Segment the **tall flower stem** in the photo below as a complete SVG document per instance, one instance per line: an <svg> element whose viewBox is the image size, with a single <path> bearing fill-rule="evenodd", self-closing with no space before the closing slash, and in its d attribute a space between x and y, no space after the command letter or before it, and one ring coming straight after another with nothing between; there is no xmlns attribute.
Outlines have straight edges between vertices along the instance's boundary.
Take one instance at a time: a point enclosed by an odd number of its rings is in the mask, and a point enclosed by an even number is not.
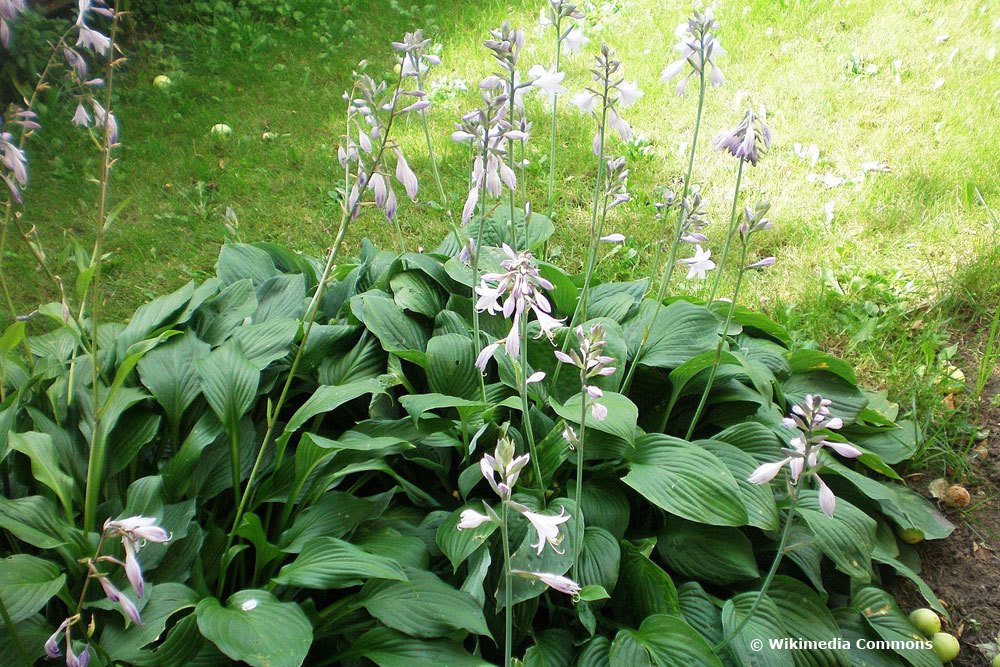
<svg viewBox="0 0 1000 667"><path fill-rule="evenodd" d="M516 224L514 216L514 205L515 197L514 188L508 188L509 194L509 219L511 239L511 246L516 252L518 249ZM512 125L515 117L516 87L516 70L512 67L510 71L508 110L508 117ZM514 145L511 140L506 139L506 147L508 163L509 168L513 173L515 164ZM525 249L527 249L527 239L525 239ZM525 219L525 227L528 223ZM484 169L486 167L484 159Z"/></svg>
<svg viewBox="0 0 1000 667"><path fill-rule="evenodd" d="M557 115L558 95L554 94L552 96L549 166L547 208L548 216L552 219L554 212L554 189L557 131ZM558 72L560 63L562 41L561 36L561 14L556 18L555 25L556 43L554 71Z"/></svg>
<svg viewBox="0 0 1000 667"><path fill-rule="evenodd" d="M580 555L582 551L584 532L584 516L582 506L583 467L584 459L584 446L586 430L587 392L585 388L587 381L585 369L581 369L580 373L581 385L581 397L580 430L577 440L576 482L574 498L577 515L576 522L576 541L572 573L573 581L579 581L578 571Z"/></svg>
<svg viewBox="0 0 1000 667"><path fill-rule="evenodd" d="M599 128L598 167L593 200L590 228L591 239L588 248L585 264L585 273L584 284L568 326L570 332L585 316L590 286L596 263L595 259L597 254L596 249L599 242L598 227L598 211L601 206L601 197L605 176L605 158L604 160L607 117L609 101L610 75L607 64L605 64L605 75L603 79L602 113ZM557 365L553 375L552 386L557 386L556 382L562 365ZM568 335L561 349L564 354L572 341L572 335Z"/></svg>
<svg viewBox="0 0 1000 667"><path fill-rule="evenodd" d="M305 325L302 338L294 356L278 399L267 412L267 427L248 479L239 500L232 526L227 535L226 545L222 553L224 559L232 545L236 532L239 528L250 496L261 467L267 447L273 436L280 412L286 401L318 314L320 304L341 246L351 222L360 203L360 197L353 207L343 209L336 236L328 254L325 265L312 298L306 310ZM371 168L371 174L379 169L396 115L396 109L402 77L397 82L382 142ZM221 595L224 590L228 568L223 567L220 572L217 595ZM280 447L275 456L275 468L281 465L285 447ZM345 172L345 186L348 178Z"/></svg>
<svg viewBox="0 0 1000 667"><path fill-rule="evenodd" d="M101 421L103 410L101 403L98 327L101 301L101 271L104 233L107 222L106 217L107 198L111 164L112 136L112 98L115 57L115 41L118 23L117 2L112 7L113 15L109 37L110 43L106 68L105 96L101 168L100 173L96 237L91 263L94 269L91 287L92 304L91 309L91 346L93 405L94 417L88 463L84 507L84 530L91 533L96 527L97 507L103 480L103 473L106 456L106 442Z"/></svg>
<svg viewBox="0 0 1000 667"><path fill-rule="evenodd" d="M653 316L644 329L642 338L632 363L624 379L622 393L627 395L635 373L644 351L656 319L663 306L666 290L670 283L676 263L676 258L688 213L686 199L690 191L690 186L696 154L706 90L706 80L703 68L699 77L699 94L692 140L688 158L687 170L683 181L678 218L678 224L670 248L669 256L661 277L657 292L656 307ZM663 243L658 243L650 276L650 288L658 271L663 248ZM660 231L660 237L666 232L666 219Z"/></svg>
<svg viewBox="0 0 1000 667"><path fill-rule="evenodd" d="M540 464L536 449L536 445L530 417L530 406L527 382L528 372L527 349L527 316L521 316L519 325L521 341L519 353L520 371L520 390L522 405L522 418L530 456L542 500L544 503L545 485L541 472Z"/></svg>
<svg viewBox="0 0 1000 667"><path fill-rule="evenodd" d="M472 296L473 306L472 311L476 350L482 349L480 318L479 312L475 305L476 297L475 288L479 280L479 263L482 246L483 229L485 225L485 212L486 204L485 179L482 180L479 186L478 200L479 204L479 225L472 260ZM484 169L488 153L488 130L484 127L483 147L481 156ZM481 392L482 402L486 402L485 382L483 373L479 371L478 375Z"/></svg>
<svg viewBox="0 0 1000 667"><path fill-rule="evenodd" d="M505 629L504 652L504 667L511 667L512 661L512 631L513 627L511 587L512 583L508 523L508 516L509 512L507 502L504 500L501 516L501 526L502 546L504 554L504 585Z"/></svg>
<svg viewBox="0 0 1000 667"><path fill-rule="evenodd" d="M707 304L710 308L715 299L733 238L736 234L736 225L738 218L738 206L743 169L746 161L741 159L738 162L736 181L728 229L712 289Z"/></svg>
<svg viewBox="0 0 1000 667"><path fill-rule="evenodd" d="M776 555L762 585L761 589L747 613L732 631L726 635L720 643L713 647L713 652L717 653L728 645L739 633L753 617L772 583L787 548L797 504L798 498L794 488L790 484L789 489L790 502L786 522L781 535Z"/></svg>
<svg viewBox="0 0 1000 667"><path fill-rule="evenodd" d="M715 354L706 385L703 391L698 405L687 431L685 438L690 440L706 406L721 361L721 357L732 321L744 275L746 271L747 244L743 243L739 270L731 304L727 311L727 315L716 347ZM666 427L667 412L665 412L661 421L660 432L664 431Z"/></svg>

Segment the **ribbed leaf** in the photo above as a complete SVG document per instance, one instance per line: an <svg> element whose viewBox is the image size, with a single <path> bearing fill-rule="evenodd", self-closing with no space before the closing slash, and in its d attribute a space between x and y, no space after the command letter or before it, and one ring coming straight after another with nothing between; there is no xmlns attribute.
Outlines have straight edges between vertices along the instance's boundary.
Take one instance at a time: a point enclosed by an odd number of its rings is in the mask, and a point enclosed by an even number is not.
<svg viewBox="0 0 1000 667"><path fill-rule="evenodd" d="M734 596L725 603L722 613L723 630L726 637L733 636L727 648L736 658L736 663L744 667L794 667L795 663L790 651L780 648L772 648L768 640L779 640L788 636L779 607L769 597L765 595L753 615L735 636L733 633L746 617L758 596L758 591L751 591ZM763 644L753 644L754 639Z"/></svg>
<svg viewBox="0 0 1000 667"><path fill-rule="evenodd" d="M355 640L346 651L340 654L340 659L363 657L373 662L380 667L414 667L420 665L438 665L442 667L490 667L491 663L485 661L468 653L460 644L444 640L417 639L391 629L378 627L369 631Z"/></svg>
<svg viewBox="0 0 1000 667"><path fill-rule="evenodd" d="M852 607L860 611L871 628L884 640L902 645L906 642L926 641L925 637L913 626L899 608L892 596L880 589L873 587L867 587L857 591L852 599ZM932 650L916 648L895 648L895 652L905 659L912 667L940 667L941 661Z"/></svg>
<svg viewBox="0 0 1000 667"><path fill-rule="evenodd" d="M364 580L372 578L406 581L407 577L398 563L390 559L368 553L353 544L332 537L321 537L308 542L295 560L284 566L273 581L278 584L315 589L331 589L359 585Z"/></svg>
<svg viewBox="0 0 1000 667"><path fill-rule="evenodd" d="M779 609L784 626L791 637L817 642L825 642L830 645L842 635L833 616L826 605L826 600L802 582L785 576L778 576L773 581L767 593L768 597ZM848 667L851 663L846 652L834 647L828 648L799 648L791 649L796 666L813 667Z"/></svg>
<svg viewBox="0 0 1000 667"><path fill-rule="evenodd" d="M705 640L690 626L678 617L659 613L645 619L638 630L624 629L618 632L610 647L610 667L658 667L672 665L697 665L703 667L723 666Z"/></svg>
<svg viewBox="0 0 1000 667"><path fill-rule="evenodd" d="M618 613L623 619L636 625L648 616L655 614L680 614L677 590L669 574L628 542L622 542L620 568L616 593L613 597L612 603Z"/></svg>
<svg viewBox="0 0 1000 667"><path fill-rule="evenodd" d="M48 601L59 592L65 582L65 575L60 573L59 567L49 561L25 554L16 554L0 560L0 597L12 623L17 623L28 618L43 608Z"/></svg>
<svg viewBox="0 0 1000 667"><path fill-rule="evenodd" d="M772 489L766 485L752 484L747 480L758 466L757 461L749 454L730 444L715 440L702 440L695 443L714 455L728 468L735 478L747 511L750 525L766 530L777 530L779 526L779 517Z"/></svg>
<svg viewBox="0 0 1000 667"><path fill-rule="evenodd" d="M642 303L639 316L630 321L626 329L626 337L630 353L634 355L640 344L646 324L656 316L639 363L655 368L676 368L699 354L715 348L718 341L719 317L703 306L693 304L682 300L658 309L655 302L647 300Z"/></svg>
<svg viewBox="0 0 1000 667"><path fill-rule="evenodd" d="M206 598L197 604L196 612L200 633L233 660L245 662L254 667L299 667L305 659L313 638L311 624L298 604L291 602L280 602L269 593L261 590L245 590L232 594L224 608L216 598Z"/></svg>
<svg viewBox="0 0 1000 667"><path fill-rule="evenodd" d="M843 499L837 499L835 514L831 517L826 516L819 508L818 497L814 491L803 491L797 507L797 515L802 518L815 537L817 546L833 561L838 570L862 582L871 581L871 555L874 549L877 524L872 518Z"/></svg>
<svg viewBox="0 0 1000 667"><path fill-rule="evenodd" d="M721 585L758 578L759 574L752 543L738 528L710 526L673 518L669 522L657 542L657 551L670 568L685 577Z"/></svg>
<svg viewBox="0 0 1000 667"><path fill-rule="evenodd" d="M198 362L197 367L202 383L202 390L211 408L227 429L235 429L243 415L248 412L255 399L259 380L259 372L235 343L229 343L213 351L208 357Z"/></svg>
<svg viewBox="0 0 1000 667"><path fill-rule="evenodd" d="M497 524L491 521L485 523L474 529L468 529L458 530L461 512L467 509L473 510L481 514L485 512L482 501L475 501L467 504L451 513L440 525L436 532L436 542L441 551L449 560L456 571L461 563L465 561L471 554L481 547L497 528Z"/></svg>
<svg viewBox="0 0 1000 667"><path fill-rule="evenodd" d="M430 338L427 347L426 373L429 387L432 392L470 399L476 398L479 391L478 377L479 372L475 365L477 351L473 340L461 334L447 334Z"/></svg>
<svg viewBox="0 0 1000 667"><path fill-rule="evenodd" d="M193 332L188 332L170 340L146 353L137 366L141 382L152 394L163 409L171 423L178 423L184 411L194 400L201 391L200 380L195 365L210 353L211 347L197 338Z"/></svg>

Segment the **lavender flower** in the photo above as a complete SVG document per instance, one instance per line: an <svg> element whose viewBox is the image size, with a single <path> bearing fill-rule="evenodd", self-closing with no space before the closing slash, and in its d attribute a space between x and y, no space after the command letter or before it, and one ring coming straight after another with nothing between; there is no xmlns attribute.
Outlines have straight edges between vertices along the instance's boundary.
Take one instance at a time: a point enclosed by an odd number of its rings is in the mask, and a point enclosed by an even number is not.
<svg viewBox="0 0 1000 667"><path fill-rule="evenodd" d="M599 131L593 142L593 149L596 155L600 153L600 146L603 139L601 122L606 119L607 126L615 130L623 141L628 141L632 136L632 129L628 122L619 114L619 109L629 107L643 95L635 82L626 82L619 74L622 68L622 62L616 59L614 50L605 44L596 58L596 67L591 70L592 78L596 85L575 95L570 101L583 113L593 115L599 126Z"/></svg>
<svg viewBox="0 0 1000 667"><path fill-rule="evenodd" d="M819 492L819 504L822 511L830 517L834 514L836 502L834 494L818 475L822 467L818 458L820 450L826 445L842 456L850 458L860 456L862 452L852 445L829 440L818 430L837 430L843 427L843 422L840 418L832 417L829 408L831 401L818 395L807 395L803 404L793 406L791 415L783 419L784 426L798 431L798 435L791 439L789 448L782 450L789 456L779 461L762 464L748 478L751 483L765 484L773 480L786 464L789 468L791 485L797 485L801 477L815 477Z"/></svg>
<svg viewBox="0 0 1000 667"><path fill-rule="evenodd" d="M547 573L535 572L519 570L512 570L510 573L521 577L542 582L554 590L573 596L579 594L581 590L581 586L570 578L564 576Z"/></svg>
<svg viewBox="0 0 1000 667"><path fill-rule="evenodd" d="M631 200L631 198L627 190L629 171L624 157L610 158L606 161L605 178L605 193L606 209L609 210Z"/></svg>
<svg viewBox="0 0 1000 667"><path fill-rule="evenodd" d="M144 596L144 581L140 564L137 558L138 552L146 542L164 543L170 539L169 534L163 529L155 525L157 521L153 518L138 516L123 519L106 521L103 529L105 537L111 538L120 537L125 553L125 560L123 565L128 579L139 598Z"/></svg>
<svg viewBox="0 0 1000 667"><path fill-rule="evenodd" d="M714 16L714 9L708 8L701 12L696 11L686 24L681 24L676 32L680 41L675 47L681 56L663 69L661 77L664 82L669 82L681 75L687 66L691 70L679 80L675 93L682 96L691 77L694 73L702 76L707 73L713 86L721 86L725 80L715 58L726 53L713 32L721 26Z"/></svg>
<svg viewBox="0 0 1000 667"><path fill-rule="evenodd" d="M402 77L413 77L422 76L428 72L431 66L440 64L441 59L436 55L427 52L432 43L430 39L424 38L422 30L418 30L406 33L402 42L393 42L392 47L401 54L400 72Z"/></svg>
<svg viewBox="0 0 1000 667"><path fill-rule="evenodd" d="M586 384L587 380L596 377L604 377L612 375L616 372L616 368L609 365L615 360L604 353L606 343L604 326L598 322L585 331L582 325L577 327L575 332L578 343L578 349L570 350L568 354L561 351L555 351L555 356L560 362L572 365L579 369L587 399L587 406L595 420L602 421L607 417L607 407L597 401L603 396L602 390L595 386ZM569 431L564 433L564 437L574 448L578 443L577 434L568 427Z"/></svg>
<svg viewBox="0 0 1000 667"><path fill-rule="evenodd" d="M68 628L78 620L78 617L70 617L63 620L52 635L48 638L44 645L44 649L47 656L52 659L60 657L62 654L59 644L60 635L65 633L68 641Z"/></svg>
<svg viewBox="0 0 1000 667"><path fill-rule="evenodd" d="M771 146L771 135L770 130L766 123L766 115L763 109L759 115L749 109L739 124L733 128L720 132L712 141L712 145L718 150L725 150L738 159L745 160L755 166Z"/></svg>
<svg viewBox="0 0 1000 667"><path fill-rule="evenodd" d="M712 251L703 249L700 244L697 244L695 253L692 257L679 259L677 263L687 265L689 271L684 279L689 280L696 278L703 280L707 278L707 272L716 268L715 262L710 259Z"/></svg>
<svg viewBox="0 0 1000 667"><path fill-rule="evenodd" d="M531 459L528 453L515 458L515 450L513 442L508 437L502 437L498 442L493 455L486 453L480 463L481 472L496 494L504 501L510 501L513 487L516 483L521 472Z"/></svg>
<svg viewBox="0 0 1000 667"><path fill-rule="evenodd" d="M12 33L10 26L16 21L18 14L26 11L27 7L26 0L0 0L0 42L5 48L9 48L10 41Z"/></svg>
<svg viewBox="0 0 1000 667"><path fill-rule="evenodd" d="M107 598L112 602L118 604L129 619L137 625L141 625L141 617L134 603L112 584L106 575L98 571L93 561L89 561L88 565L90 570L90 576L98 580L102 587Z"/></svg>
<svg viewBox="0 0 1000 667"><path fill-rule="evenodd" d="M0 179L5 183L12 198L18 204L23 202L21 190L27 183L28 175L27 169L28 163L25 153L15 142L15 138L11 133L0 131Z"/></svg>
<svg viewBox="0 0 1000 667"><path fill-rule="evenodd" d="M483 107L464 115L451 136L454 141L473 144L475 152L470 188L463 208L462 219L463 227L470 221L478 203L480 188L493 197L500 197L503 184L513 191L517 186L516 175L507 163L508 151L511 142L525 138L525 134L511 125L508 115L507 98L492 88L485 88L482 93Z"/></svg>
<svg viewBox="0 0 1000 667"><path fill-rule="evenodd" d="M481 284L476 288L478 299L474 306L478 312L501 313L512 321L510 331L504 339L488 345L482 350L475 364L482 371L502 343L510 357L516 360L520 352L520 320L530 312L534 313L542 332L551 338L554 330L564 322L551 316L551 305L540 289L553 290L554 286L541 275L529 251L515 253L506 243L501 247L508 258L501 262L502 273L487 273L482 276Z"/></svg>

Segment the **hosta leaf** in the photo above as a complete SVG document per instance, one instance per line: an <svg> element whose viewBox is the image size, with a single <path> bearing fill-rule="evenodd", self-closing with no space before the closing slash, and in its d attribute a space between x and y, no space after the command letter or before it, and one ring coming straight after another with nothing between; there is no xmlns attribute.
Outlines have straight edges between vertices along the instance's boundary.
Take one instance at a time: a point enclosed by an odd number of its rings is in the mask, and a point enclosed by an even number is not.
<svg viewBox="0 0 1000 667"><path fill-rule="evenodd" d="M55 628L50 625L41 614L36 614L15 625L16 638L12 635L4 624L0 623L0 656L9 657L26 655L28 662L11 662L11 664L45 664L42 659L45 655L44 644ZM39 662L29 662L36 658Z"/></svg>
<svg viewBox="0 0 1000 667"><path fill-rule="evenodd" d="M765 594L753 615L737 633L733 634L747 616L758 597L757 590L739 594L726 601L722 613L723 630L726 637L733 636L727 649L737 658L736 663L744 667L794 667L794 660L791 651L771 646L768 640L779 640L788 636L782 617L781 609Z"/></svg>
<svg viewBox="0 0 1000 667"><path fill-rule="evenodd" d="M256 311L258 304L251 280L240 280L228 286L218 294L207 300L197 309L194 323L197 334L200 339L212 345L219 345L234 332L235 328Z"/></svg>
<svg viewBox="0 0 1000 667"><path fill-rule="evenodd" d="M425 274L419 271L404 271L394 275L390 280L390 285L393 295L393 299L399 308L407 310L432 318L439 312L445 308L446 299L440 288Z"/></svg>
<svg viewBox="0 0 1000 667"><path fill-rule="evenodd" d="M484 403L445 394L431 393L429 394L410 394L400 397L400 403L413 419L414 424L418 424L422 416L430 410L453 408L461 410L466 410L472 413L484 411L488 406Z"/></svg>
<svg viewBox="0 0 1000 667"><path fill-rule="evenodd" d="M534 645L528 648L524 655L523 667L571 667L573 655L573 635L568 631L561 628L553 628L536 633Z"/></svg>
<svg viewBox="0 0 1000 667"><path fill-rule="evenodd" d="M593 478L585 480L582 490L581 499L587 526L600 527L610 532L617 540L621 540L628 525L631 511L629 503L622 486L617 480L605 478ZM569 496L575 496L575 482L568 485Z"/></svg>
<svg viewBox="0 0 1000 667"><path fill-rule="evenodd" d="M300 273L290 275L279 275L269 279L257 287L256 291L258 302L258 306L250 321L257 323L262 323L269 320L278 319L283 320L287 319L298 320L304 316L307 305L304 282L304 278Z"/></svg>
<svg viewBox="0 0 1000 667"><path fill-rule="evenodd" d="M732 474L720 460L711 453L692 443L661 434L652 434L639 437L629 465L630 471L622 480L653 504L667 511L692 521L723 526L739 526L748 524L748 516L739 487Z"/></svg>
<svg viewBox="0 0 1000 667"><path fill-rule="evenodd" d="M373 578L406 581L406 576L399 564L389 558L373 555L350 543L332 537L320 537L308 542L294 561L284 566L273 580L276 584L315 589L327 589L342 588L361 584L364 580Z"/></svg>
<svg viewBox="0 0 1000 667"><path fill-rule="evenodd" d="M357 380L377 377L386 371L387 353L380 347L378 339L366 330L360 342L344 353L329 357L319 363L318 376L321 385L340 385Z"/></svg>
<svg viewBox="0 0 1000 667"><path fill-rule="evenodd" d="M451 513L439 526L436 533L436 542L441 551L449 560L456 572L461 563L484 544L497 528L497 524L491 521L485 523L474 529L468 529L458 530L462 510L471 509L481 514L485 512L482 501L475 501L467 504Z"/></svg>
<svg viewBox="0 0 1000 667"><path fill-rule="evenodd" d="M842 637L850 643L848 651L853 665L857 665L865 667L904 667L908 664L898 655L889 649L865 648L876 645L868 643L883 641L879 635L875 633L862 614L853 608L839 608L832 611L838 624Z"/></svg>
<svg viewBox="0 0 1000 667"><path fill-rule="evenodd" d="M249 279L256 285L262 283L277 274L277 270L269 254L264 250L245 244L228 243L223 245L216 266L217 274L224 284L228 285L243 279Z"/></svg>
<svg viewBox="0 0 1000 667"><path fill-rule="evenodd" d="M72 498L74 494L74 485L73 480L59 465L58 456L51 437L47 434L37 432L11 433L9 437L9 449L19 452L27 457L31 463L32 477L50 489L56 496L62 505L66 516L71 519L73 513L72 504Z"/></svg>
<svg viewBox="0 0 1000 667"><path fill-rule="evenodd" d="M291 602L281 602L268 592L260 590L244 590L231 595L224 608L216 598L205 598L198 603L195 611L200 632L231 659L244 662L254 667L297 667L303 663L313 639L311 624L298 604Z"/></svg>
<svg viewBox="0 0 1000 667"><path fill-rule="evenodd" d="M803 348L799 348L789 353L789 362L793 373L801 373L813 371L825 371L838 376L851 385L857 385L857 378L853 370L848 363L828 353L819 350Z"/></svg>
<svg viewBox="0 0 1000 667"><path fill-rule="evenodd" d="M691 581L683 584L676 589L682 617L693 627L713 646L719 644L723 638L721 619L721 611L714 603L699 583Z"/></svg>
<svg viewBox="0 0 1000 667"><path fill-rule="evenodd" d="M472 339L460 334L446 334L430 338L427 347L426 373L429 387L432 392L470 399L475 399L479 392L478 378L480 373L474 364L478 352Z"/></svg>
<svg viewBox="0 0 1000 667"><path fill-rule="evenodd" d="M872 518L843 499L837 499L835 514L830 518L820 510L817 494L813 491L803 491L795 512L802 518L815 537L817 546L833 561L838 570L859 581L866 582L871 580L871 555L874 548L877 524Z"/></svg>
<svg viewBox="0 0 1000 667"><path fill-rule="evenodd" d="M343 537L353 530L373 512L375 506L372 501L339 491L326 492L319 501L303 510L296 518L291 527L282 533L278 540L277 546L287 553L299 553L310 540L319 537Z"/></svg>
<svg viewBox="0 0 1000 667"><path fill-rule="evenodd" d="M631 443L635 437L636 425L638 418L638 409L632 401L623 395L612 392L605 392L603 397L597 400L609 410L606 417L602 422L595 419L590 409L586 410L586 428L609 434ZM557 415L569 422L579 425L581 421L581 394L578 393L560 405L552 400L552 406Z"/></svg>
<svg viewBox="0 0 1000 667"><path fill-rule="evenodd" d="M880 589L873 587L859 589L853 596L851 606L861 612L869 626L885 641L898 643L903 646L907 642L927 641L925 637L913 626L899 608L892 596ZM912 667L940 667L941 661L932 650L917 648L894 648L895 652L904 658Z"/></svg>
<svg viewBox="0 0 1000 667"><path fill-rule="evenodd" d="M198 362L197 366L205 397L215 414L228 430L237 428L239 421L253 405L259 383L259 372L235 343L229 343L215 350L207 357Z"/></svg>
<svg viewBox="0 0 1000 667"><path fill-rule="evenodd" d="M803 403L807 394L820 395L825 399L831 400L830 410L833 415L840 417L847 423L853 423L869 401L858 387L839 376L827 371L811 371L813 372L794 373L782 383L781 389L789 406Z"/></svg>
<svg viewBox="0 0 1000 667"><path fill-rule="evenodd" d="M138 370L141 382L148 389L163 409L170 423L178 423L184 411L195 399L201 391L200 379L196 369L196 364L210 353L211 347L197 338L193 332L188 332L170 340L148 352L138 363Z"/></svg>
<svg viewBox="0 0 1000 667"><path fill-rule="evenodd" d="M630 321L626 329L626 334L630 355L634 356L640 345L646 324L651 321L656 314L647 343L639 361L642 365L659 368L676 368L699 354L715 348L718 342L719 317L703 306L695 305L686 301L677 301L658 310L655 302L647 300L642 303L639 316Z"/></svg>
<svg viewBox="0 0 1000 667"><path fill-rule="evenodd" d="M587 526L584 533L583 548L578 565L578 583L582 586L599 585L609 592L613 592L617 582L619 574L621 555L621 550L618 542L612 534L603 528Z"/></svg>
<svg viewBox="0 0 1000 667"><path fill-rule="evenodd" d="M522 209L514 208L514 220L517 243L515 250L521 250L543 244L554 232L554 226L551 220L545 216L538 213L532 212L525 226L525 215ZM508 206L502 204L496 211L491 218L485 218L481 241L484 246L500 247L504 243L512 245L510 226L510 210ZM480 219L476 217L466 226L466 233L473 239L479 238Z"/></svg>
<svg viewBox="0 0 1000 667"><path fill-rule="evenodd" d="M577 656L576 667L610 667L610 650L611 642L607 637L601 636L595 636L585 644Z"/></svg>
<svg viewBox="0 0 1000 667"><path fill-rule="evenodd" d="M485 661L468 653L460 644L444 640L417 639L391 629L378 627L370 630L352 642L348 649L340 654L339 659L365 657L380 667L414 667L420 665L433 665L461 667L490 667L491 663Z"/></svg>
<svg viewBox="0 0 1000 667"><path fill-rule="evenodd" d="M657 551L670 568L687 578L707 581L714 584L726 584L758 578L759 574L752 543L741 531L735 528L704 525L674 518L669 520L664 531L657 541Z"/></svg>
<svg viewBox="0 0 1000 667"><path fill-rule="evenodd" d="M834 641L841 637L840 630L824 599L804 583L790 577L778 576L773 581L767 593L768 597L779 609L784 626L791 637L818 642L826 642L832 647L826 648L800 648L792 649L793 657L797 666L816 667L849 667L851 663L848 655L842 650L835 648Z"/></svg>
<svg viewBox="0 0 1000 667"><path fill-rule="evenodd" d="M284 429L284 437L286 438L297 431L316 415L329 412L354 399L367 394L382 392L382 384L376 379L365 379L342 385L328 386L320 386L313 393L296 411L289 420Z"/></svg>
<svg viewBox="0 0 1000 667"><path fill-rule="evenodd" d="M664 667L674 665L697 665L705 667L717 666L722 667L721 663L705 640L690 626L678 617L665 614L658 614L645 618L638 630L624 629L619 631L610 647L610 667L641 667L647 665L651 667Z"/></svg>
<svg viewBox="0 0 1000 667"><path fill-rule="evenodd" d="M680 611L677 590L670 576L660 567L628 542L622 542L620 568L616 592L612 602L618 614L624 619L636 625L648 616L655 614L668 614L679 615Z"/></svg>
<svg viewBox="0 0 1000 667"><path fill-rule="evenodd" d="M772 490L766 485L753 484L747 480L758 466L755 459L749 454L730 444L715 440L701 440L696 443L722 461L734 476L741 493L748 515L750 525L766 530L777 530L779 526L779 517Z"/></svg>
<svg viewBox="0 0 1000 667"><path fill-rule="evenodd" d="M195 292L194 281L186 284L175 292L162 296L139 307L131 318L127 327L121 332L116 343L117 358L122 359L125 355L125 351L133 344L147 337L159 328L173 323L191 299Z"/></svg>
<svg viewBox="0 0 1000 667"><path fill-rule="evenodd" d="M53 549L63 545L70 541L64 518L60 520L54 503L46 497L34 496L10 499L0 495L0 526L25 543L43 549Z"/></svg>
<svg viewBox="0 0 1000 667"><path fill-rule="evenodd" d="M648 279L635 280L637 281L608 283L592 286L588 299L587 312L588 317L595 318L606 318L622 323L644 296L648 283Z"/></svg>
<svg viewBox="0 0 1000 667"><path fill-rule="evenodd" d="M198 629L197 619L194 613L190 613L179 620L170 631L164 641L154 650L141 651L130 658L130 663L144 667L181 667L198 664L194 659L206 644Z"/></svg>
<svg viewBox="0 0 1000 667"><path fill-rule="evenodd" d="M452 587L430 572L407 568L406 573L409 581L370 580L361 591L362 605L374 616L387 626L417 638L449 637L457 630L464 630L481 635L490 636L481 608L470 595Z"/></svg>
<svg viewBox="0 0 1000 667"><path fill-rule="evenodd" d="M670 382L671 392L665 409L668 418L690 382L701 373L716 364L716 350L710 350L694 356L670 371L668 378ZM740 365L740 361L731 353L724 351L718 356L718 366L729 365ZM708 380L704 380L701 384L705 385Z"/></svg>
<svg viewBox="0 0 1000 667"><path fill-rule="evenodd" d="M142 625L130 624L127 629L117 624L108 625L101 636L101 644L113 660L130 663L144 654L141 649L159 638L165 630L169 618L179 611L194 608L200 599L194 591L179 583L163 583L147 587L145 602L141 609Z"/></svg>
<svg viewBox="0 0 1000 667"><path fill-rule="evenodd" d="M352 311L379 340L386 351L400 354L411 360L419 359L424 353L429 338L427 327L402 311L391 298L384 294L375 292L368 292L355 297L351 301ZM419 353L418 355L406 354L411 352Z"/></svg>
<svg viewBox="0 0 1000 667"><path fill-rule="evenodd" d="M56 565L49 561L26 554L16 554L0 560L0 598L12 623L18 623L30 617L43 608L50 599L58 593L65 583L65 577Z"/></svg>
<svg viewBox="0 0 1000 667"><path fill-rule="evenodd" d="M287 356L298 333L299 327L298 321L287 318L274 317L260 323L245 325L236 329L233 337L237 342L251 364L259 370L263 370L272 363Z"/></svg>

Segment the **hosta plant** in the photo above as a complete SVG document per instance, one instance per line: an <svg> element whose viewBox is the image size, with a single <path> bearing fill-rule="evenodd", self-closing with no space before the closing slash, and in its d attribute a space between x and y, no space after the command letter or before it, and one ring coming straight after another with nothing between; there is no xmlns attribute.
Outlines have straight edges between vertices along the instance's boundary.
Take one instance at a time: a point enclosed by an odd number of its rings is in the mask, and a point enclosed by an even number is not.
<svg viewBox="0 0 1000 667"><path fill-rule="evenodd" d="M394 665L410 660L493 665L503 659L505 600L511 600L513 655L528 664L750 664L753 637L895 639L914 632L880 583L887 574L898 573L917 582L930 605L944 611L920 579L914 548L895 537L902 530L940 539L952 528L924 499L901 484L892 468L912 454L918 433L883 396L864 391L845 362L818 350L793 347L788 333L766 316L738 307L704 413L692 438L684 438L721 337L719 308L679 298L658 309L641 281L595 285L582 332L603 328L601 352L616 362L611 373L582 374L601 397L589 402L578 371L555 375L559 345L575 332L561 326L549 340L532 318L523 339L531 381L525 415L517 358L498 351L481 382L472 323L474 280L449 237L436 252L397 254L366 244L357 260L338 266L302 355L284 409L266 422L303 333L301 323L322 264L272 244L224 245L214 279L188 285L141 307L126 324L104 324L98 364L101 403L95 406L86 385L90 360L69 324L26 338L22 324L4 333L3 485L0 512L6 558L0 562L0 593L5 618L0 653L29 661L42 656L47 639L65 619L79 613L71 646L94 664L367 664ZM170 539L138 538L144 594L139 596L124 567L107 561L102 577L134 605L140 626L96 585L83 594L95 552L123 562L130 553L122 532L80 530L89 429L100 410L110 443L97 511L102 520L146 516ZM787 464L769 486L749 481L759 466L789 459L797 429L789 414L811 394L822 394L838 429L824 429L825 440L851 444L861 454L850 461L818 448L824 486L837 495L832 516L815 490L786 484ZM527 421L535 434L536 460L520 462L518 485L499 492L484 480L482 460L501 443L527 455ZM536 262L554 317L571 316L580 294L576 279L551 264ZM850 664L852 651L834 648L770 653L767 664ZM256 482L232 540L226 538L236 511L233 491L248 479L263 433L273 426ZM549 543L534 521L497 521L497 494L524 515L559 517ZM624 372L652 314L658 314L630 390L621 394ZM882 654L883 664L935 664L932 652L916 650ZM488 341L511 334L502 311L479 317ZM527 239L541 245L553 228L546 218L532 213ZM485 222L484 237L503 237L509 215L504 210ZM784 556L763 597L757 595L780 542ZM505 254L483 245L481 262L498 274ZM576 451L582 451L582 487L577 487Z"/></svg>

